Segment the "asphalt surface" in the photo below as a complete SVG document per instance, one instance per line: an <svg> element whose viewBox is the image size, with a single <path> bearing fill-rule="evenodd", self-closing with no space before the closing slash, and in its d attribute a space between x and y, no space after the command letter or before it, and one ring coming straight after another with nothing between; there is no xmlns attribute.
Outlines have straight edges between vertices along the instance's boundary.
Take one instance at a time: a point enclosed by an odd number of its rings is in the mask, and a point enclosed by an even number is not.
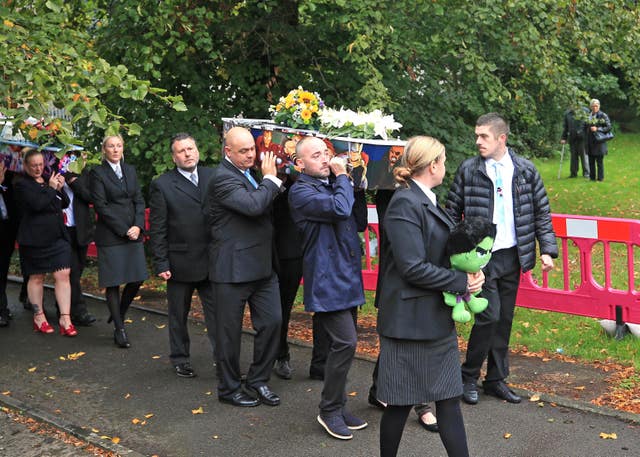
<svg viewBox="0 0 640 457"><path fill-rule="evenodd" d="M132 346L129 350L115 347L104 301L89 299L89 310L99 318L92 327L80 327L77 338L38 334L32 331L30 313L17 304L18 285L10 284L8 292L14 319L9 327L0 329L0 406L19 411L99 446L130 456L332 456L357 457L378 455L380 411L368 405L367 396L373 362L361 359L355 360L350 372L348 408L369 422L369 428L355 432L352 441L339 441L328 436L316 421L317 409L322 383L307 378L310 348L300 345L292 345L293 380L286 381L273 376L270 385L283 399L279 407L238 408L217 402L214 365L204 325L194 322L191 326L192 364L198 376L192 379L177 378L168 360L168 333L165 316L138 309L131 309L128 331ZM533 402L526 398L517 406L481 394L477 406L462 405L471 455L478 457L601 456L632 456L640 454L640 427L635 416L619 414L565 398L542 396L540 401ZM4 414L0 414L0 456L63 456L88 455L85 451L30 432ZM422 430L412 412L405 429L399 456L446 456L438 435ZM242 367L248 367L253 337L248 333L243 339ZM49 315L54 316L52 292L47 290L45 301ZM571 374L572 366L561 367Z"/></svg>

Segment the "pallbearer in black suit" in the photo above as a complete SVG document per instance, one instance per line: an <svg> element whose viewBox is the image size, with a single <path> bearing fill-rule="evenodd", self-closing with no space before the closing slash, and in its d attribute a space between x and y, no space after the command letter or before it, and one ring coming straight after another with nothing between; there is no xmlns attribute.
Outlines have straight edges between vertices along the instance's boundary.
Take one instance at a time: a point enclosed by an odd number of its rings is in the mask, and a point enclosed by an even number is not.
<svg viewBox="0 0 640 457"><path fill-rule="evenodd" d="M212 239L209 253L210 265L209 276L214 284L216 309L216 348L221 377L218 387L218 396L221 401L237 406L257 406L260 402L272 406L279 405L280 399L267 385L276 356L281 319L281 311L277 277L274 270L272 204L281 187L281 182L276 176L277 171L273 152L266 152L261 167L264 179L258 184L257 179L252 173L256 155L255 142L250 132L244 128L234 127L226 134L224 150L225 157L217 168L208 188L206 202ZM246 391L242 389L239 363L243 314L247 301L250 309L252 322L255 331L253 360L246 377Z"/></svg>
<svg viewBox="0 0 640 457"><path fill-rule="evenodd" d="M170 358L177 375L181 377L194 377L195 375L190 363L190 340L188 332L188 316L191 306L192 293L197 289L201 300L209 339L211 343L215 362L215 322L213 293L211 283L208 278L208 232L202 205L207 185L213 173L213 168L198 166L199 158L199 151L193 137L186 133L179 133L171 139L170 148L176 168L163 174L152 182L150 188L150 243L152 251L155 273L167 282L168 316L169 326Z"/></svg>
<svg viewBox="0 0 640 457"><path fill-rule="evenodd" d="M135 168L123 162L123 138L119 136L107 136L103 141L102 148L105 161L91 171L91 199L98 217L95 234L95 240L98 248L99 286L105 288L106 300L115 329L114 340L119 347L128 348L130 344L124 326L125 315L128 308L144 280L148 278L143 243L143 236L145 203L142 195ZM126 284L120 295L120 284Z"/></svg>
<svg viewBox="0 0 640 457"><path fill-rule="evenodd" d="M480 290L484 281L484 273L468 274L450 269L445 246L454 222L437 203L433 188L441 184L445 174L445 147L433 138L420 136L408 140L399 166L394 169L395 180L403 186L395 191L384 217L385 242L379 294L378 330L380 337L380 350L377 397L386 404L380 427L380 457L396 456L406 420L412 406L435 401L441 439L449 457L468 457L467 441L460 405L462 386L456 330L449 307L444 303L443 292L472 293Z"/></svg>

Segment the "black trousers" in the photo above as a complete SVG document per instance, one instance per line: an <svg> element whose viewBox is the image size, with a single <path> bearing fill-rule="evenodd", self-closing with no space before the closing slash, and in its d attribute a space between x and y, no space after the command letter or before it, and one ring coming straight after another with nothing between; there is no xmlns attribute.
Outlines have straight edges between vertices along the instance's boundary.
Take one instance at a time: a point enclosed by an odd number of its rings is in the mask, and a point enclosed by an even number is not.
<svg viewBox="0 0 640 457"><path fill-rule="evenodd" d="M604 179L603 156L599 156L589 155L590 180L594 180L603 181Z"/></svg>
<svg viewBox="0 0 640 457"><path fill-rule="evenodd" d="M70 285L71 285L71 316L79 316L87 312L86 304L85 304L81 286L81 279L86 263L86 257L88 246L83 246L78 244L77 232L76 227L65 227L70 238L71 252Z"/></svg>
<svg viewBox="0 0 640 457"><path fill-rule="evenodd" d="M355 308L330 312L318 312L313 315L327 340L328 351L324 368L324 384L319 407L321 414L329 416L342 414L342 410L347 401L346 389L347 376L356 350L357 340L356 326L354 320Z"/></svg>
<svg viewBox="0 0 640 457"><path fill-rule="evenodd" d="M247 283L214 283L216 334L216 348L221 379L218 385L218 396L229 396L241 388L240 359L242 324L245 305L248 303L255 332L252 362L247 373L246 384L251 387L258 387L264 385L269 381L276 355L281 322L282 321L277 277L274 272L271 277Z"/></svg>
<svg viewBox="0 0 640 457"><path fill-rule="evenodd" d="M170 359L173 365L190 361L190 339L188 331L188 316L190 312L193 292L197 290L201 301L209 340L212 348L214 361L216 361L215 350L216 346L215 339L216 328L215 323L215 311L213 289L211 282L207 279L196 282L182 282L170 278L167 282L168 316L170 351Z"/></svg>
<svg viewBox="0 0 640 457"><path fill-rule="evenodd" d="M279 270L278 274L280 298L282 315L282 322L278 347L277 360L289 360L290 357L287 337L292 307L297 293L302 276L302 258L294 258L292 259L279 259Z"/></svg>
<svg viewBox="0 0 640 457"><path fill-rule="evenodd" d="M483 287L482 296L488 300L488 306L486 310L476 315L469 340L466 355L466 359L462 366L462 377L464 383L477 381L480 375L480 371L485 358L487 362L486 382L498 381L506 378L509 374L508 349L518 287L520 276L520 265L517 253L517 247L495 251L489 263L485 268L485 282Z"/></svg>
<svg viewBox="0 0 640 457"><path fill-rule="evenodd" d="M588 156L586 155L585 142L584 139L574 140L569 142L571 158L570 163L570 176L577 176L579 169L580 164L582 168L583 176L589 176L589 171L590 169L588 161Z"/></svg>
<svg viewBox="0 0 640 457"><path fill-rule="evenodd" d="M320 313L314 313L312 317L312 336L313 340L312 353L309 372L312 377L315 375L321 377L324 375L326 362L330 349L330 339L320 322ZM357 329L357 306L349 309L351 310L354 325Z"/></svg>
<svg viewBox="0 0 640 457"><path fill-rule="evenodd" d="M11 257L14 250L17 230L17 225L13 222L9 220L0 220L0 311L8 308L8 302L6 292L7 280Z"/></svg>

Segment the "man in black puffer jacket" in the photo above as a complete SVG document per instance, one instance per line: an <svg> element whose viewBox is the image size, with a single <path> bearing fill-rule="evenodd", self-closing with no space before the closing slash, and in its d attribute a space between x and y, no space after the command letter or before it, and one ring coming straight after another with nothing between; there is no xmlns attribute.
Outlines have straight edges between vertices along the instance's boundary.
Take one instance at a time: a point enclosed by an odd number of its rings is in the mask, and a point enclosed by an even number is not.
<svg viewBox="0 0 640 457"><path fill-rule="evenodd" d="M542 269L547 272L553 268L553 260L559 253L552 225L548 198L541 177L533 164L506 146L509 129L508 122L496 113L488 113L478 119L475 130L476 140L479 156L467 159L459 167L447 198L447 211L458 222L463 217L480 216L491 220L498 226L491 262L484 268L485 278L482 295L490 301L487 309L476 316L468 344L466 359L462 366L463 386L463 400L469 404L476 404L478 400L477 383L483 362L487 358L487 371L483 385L485 393L517 404L522 399L509 389L504 380L509 375L508 349L520 273L533 269L536 259L536 238L540 247Z"/></svg>

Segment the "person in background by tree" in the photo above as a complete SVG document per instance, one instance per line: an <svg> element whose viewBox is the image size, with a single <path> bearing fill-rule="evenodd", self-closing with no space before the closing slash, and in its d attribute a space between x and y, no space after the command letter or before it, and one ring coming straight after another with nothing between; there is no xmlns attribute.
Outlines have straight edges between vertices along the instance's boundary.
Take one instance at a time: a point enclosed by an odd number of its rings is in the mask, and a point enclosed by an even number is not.
<svg viewBox="0 0 640 457"><path fill-rule="evenodd" d="M571 108L565 112L563 126L563 130L561 140L561 144L569 143L571 157L570 162L570 178L576 178L579 170L579 164L581 165L584 178L588 178L590 169L586 152L585 145L586 126L585 123L589 115L589 110L585 107L576 107Z"/></svg>
<svg viewBox="0 0 640 457"><path fill-rule="evenodd" d="M608 152L608 147L607 142L597 142L595 136L595 132L598 131L605 133L609 132L611 128L610 120L606 113L600 111L600 101L597 99L592 99L590 103L591 112L588 117L587 124L587 151L589 159L590 181L604 181L604 168L603 161L604 157Z"/></svg>

